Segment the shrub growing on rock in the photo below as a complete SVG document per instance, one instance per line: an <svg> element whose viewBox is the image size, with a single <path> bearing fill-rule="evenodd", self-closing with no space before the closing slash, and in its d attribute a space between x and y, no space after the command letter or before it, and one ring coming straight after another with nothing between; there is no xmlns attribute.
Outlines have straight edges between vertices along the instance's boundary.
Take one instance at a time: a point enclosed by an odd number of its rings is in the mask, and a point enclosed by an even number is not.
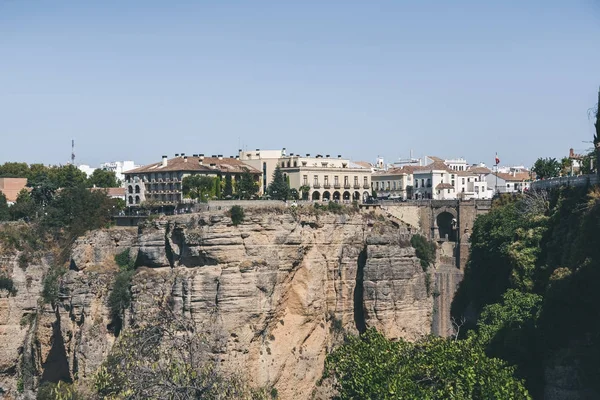
<svg viewBox="0 0 600 400"><path fill-rule="evenodd" d="M236 226L243 222L245 215L244 211L242 207L237 205L234 205L230 210L229 214L233 225Z"/></svg>

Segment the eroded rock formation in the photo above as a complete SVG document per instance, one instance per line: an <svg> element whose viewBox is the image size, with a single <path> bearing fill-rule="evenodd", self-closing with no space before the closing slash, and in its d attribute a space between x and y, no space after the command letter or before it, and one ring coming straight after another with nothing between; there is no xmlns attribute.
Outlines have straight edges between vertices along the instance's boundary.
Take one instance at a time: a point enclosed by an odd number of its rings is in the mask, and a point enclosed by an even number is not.
<svg viewBox="0 0 600 400"><path fill-rule="evenodd" d="M42 275L48 265L30 266L22 274L39 270L26 291L26 279L13 271L18 295L0 299L0 365L4 374L0 385L13 393L24 356L31 357L36 370L48 379L89 379L106 357L115 339L106 303L116 267L113 256L128 249L135 255L137 268L132 287L133 302L124 322L134 321L141 310L152 306L154 298L168 296L175 311L193 320L209 339L213 353L224 370L240 373L256 385L274 385L282 399L310 398L316 382L321 376L326 353L342 339L344 331L354 333L373 325L389 337L413 340L431 332L432 298L427 292L425 275L410 243L407 231L379 218L361 214L339 215L324 213L318 215L281 211L247 210L244 222L235 227L224 213L217 212L170 217L149 222L138 230L118 228L92 232L74 244L69 271L61 278L64 295L55 310L39 303ZM24 326L19 322L28 309L39 313L31 324Z"/></svg>

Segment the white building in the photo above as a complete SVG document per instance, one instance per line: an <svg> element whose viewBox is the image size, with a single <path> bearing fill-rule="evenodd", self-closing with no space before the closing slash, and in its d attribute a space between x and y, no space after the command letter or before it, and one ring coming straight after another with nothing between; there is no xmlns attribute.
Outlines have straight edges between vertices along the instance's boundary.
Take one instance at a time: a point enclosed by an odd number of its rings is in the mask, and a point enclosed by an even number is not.
<svg viewBox="0 0 600 400"><path fill-rule="evenodd" d="M391 168L386 171L378 171L372 174L371 178L373 190L376 192L378 198L399 199L405 200L411 198L412 198L412 185L413 171L408 168Z"/></svg>
<svg viewBox="0 0 600 400"><path fill-rule="evenodd" d="M413 174L414 183L413 190L415 199L433 199L437 200L456 199L456 191L455 187L456 177L456 172L449 169L447 165L441 161L436 161L424 167L416 167Z"/></svg>
<svg viewBox="0 0 600 400"><path fill-rule="evenodd" d="M137 165L132 161L116 161L114 162L109 162L100 164L100 169L114 172L117 179L122 182L126 179L124 173L130 170L141 167Z"/></svg>
<svg viewBox="0 0 600 400"><path fill-rule="evenodd" d="M87 174L88 179L93 173L96 169L97 168L93 168L88 165L79 165L77 168L81 171Z"/></svg>
<svg viewBox="0 0 600 400"><path fill-rule="evenodd" d="M520 193L529 190L531 185L532 177L529 172L519 172L505 173L500 172L496 173L491 173L485 177L488 187L492 189L494 193Z"/></svg>

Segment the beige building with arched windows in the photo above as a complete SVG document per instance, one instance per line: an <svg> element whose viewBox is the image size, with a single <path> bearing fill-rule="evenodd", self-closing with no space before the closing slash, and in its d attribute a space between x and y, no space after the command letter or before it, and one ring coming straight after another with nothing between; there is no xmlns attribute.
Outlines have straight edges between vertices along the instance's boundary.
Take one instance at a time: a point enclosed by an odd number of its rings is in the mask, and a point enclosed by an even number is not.
<svg viewBox="0 0 600 400"><path fill-rule="evenodd" d="M324 156L320 155L312 157L308 153L305 157L297 155L292 155L280 158L279 165L289 182L289 186L299 191L303 188L309 189L305 194L305 199L317 201L322 200L328 200L344 202L359 201L365 201L371 194L371 170L341 157L333 158L328 155Z"/></svg>

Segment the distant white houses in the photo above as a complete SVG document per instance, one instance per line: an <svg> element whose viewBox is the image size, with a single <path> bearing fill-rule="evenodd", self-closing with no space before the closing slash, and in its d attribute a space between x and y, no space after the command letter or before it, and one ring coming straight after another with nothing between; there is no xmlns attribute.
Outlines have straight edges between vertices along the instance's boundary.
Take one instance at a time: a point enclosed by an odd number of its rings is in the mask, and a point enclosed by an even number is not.
<svg viewBox="0 0 600 400"><path fill-rule="evenodd" d="M108 162L100 164L100 169L114 172L117 179L122 182L124 181L125 177L124 173L130 170L141 167L140 165L136 165L134 161L116 161L114 162Z"/></svg>
<svg viewBox="0 0 600 400"><path fill-rule="evenodd" d="M91 176L96 169L88 165L79 165L77 168L86 174L88 178Z"/></svg>

